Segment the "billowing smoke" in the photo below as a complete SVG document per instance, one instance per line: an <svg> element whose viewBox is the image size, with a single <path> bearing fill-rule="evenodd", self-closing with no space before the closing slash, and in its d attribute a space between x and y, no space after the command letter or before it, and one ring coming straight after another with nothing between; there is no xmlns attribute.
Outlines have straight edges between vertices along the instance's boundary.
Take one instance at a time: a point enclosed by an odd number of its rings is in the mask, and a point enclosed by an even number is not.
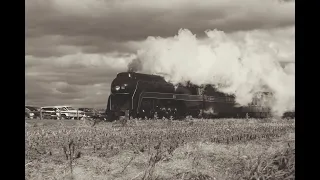
<svg viewBox="0 0 320 180"><path fill-rule="evenodd" d="M137 72L142 70L142 64L140 60L141 59L139 59L136 58L132 60L128 65L128 72Z"/></svg>
<svg viewBox="0 0 320 180"><path fill-rule="evenodd" d="M219 90L225 93L236 95L236 101L242 105L246 105L251 102L254 94L262 90L268 90L273 92L275 98L272 107L275 113L282 114L284 111L293 110L295 105L295 80L294 63L282 68L279 61L288 56L283 49L289 48L286 45L278 47L271 43L254 38L250 34L230 35L218 30L206 31L207 38L199 39L187 29L181 29L176 36L168 38L154 37L148 37L145 43L145 47L137 52L137 59L132 62L129 66L131 70L154 74L165 74L168 79L174 83L181 83L188 81L197 85L208 84L213 84L217 86Z"/></svg>

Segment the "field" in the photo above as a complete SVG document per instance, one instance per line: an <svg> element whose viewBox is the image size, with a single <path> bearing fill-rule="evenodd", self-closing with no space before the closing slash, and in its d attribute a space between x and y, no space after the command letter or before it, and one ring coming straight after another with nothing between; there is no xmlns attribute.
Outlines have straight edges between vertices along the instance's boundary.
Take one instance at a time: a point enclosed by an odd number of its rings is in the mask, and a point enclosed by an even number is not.
<svg viewBox="0 0 320 180"><path fill-rule="evenodd" d="M110 123L99 123L93 126L90 121L54 121L26 120L25 144L26 148L25 165L26 179L70 179L83 180L98 179L109 180L122 179L126 180L135 179L157 179L161 180L178 179L214 179L218 180L241 179L295 179L295 154L294 150L295 130L294 120L256 120L252 119L246 120L227 119L211 120L192 119L184 121L156 120L140 120L122 121Z"/></svg>

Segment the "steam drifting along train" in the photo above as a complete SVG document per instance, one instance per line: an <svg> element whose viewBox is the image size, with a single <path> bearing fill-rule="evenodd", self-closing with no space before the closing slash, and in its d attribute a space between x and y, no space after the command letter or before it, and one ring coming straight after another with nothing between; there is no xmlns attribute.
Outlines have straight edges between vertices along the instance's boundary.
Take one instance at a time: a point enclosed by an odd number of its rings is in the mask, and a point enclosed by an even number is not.
<svg viewBox="0 0 320 180"><path fill-rule="evenodd" d="M159 118L172 118L177 119L184 118L187 116L208 118L217 117L239 117L237 118L246 117L264 118L270 116L270 108L264 106L261 100L271 95L267 92L263 92L259 94L259 96L254 97L252 102L247 106L240 106L235 101L235 96L219 92L214 86L208 85L200 87L189 83L185 85L174 85L166 81L162 76L145 74L130 72L123 72L118 74L111 84L111 93L108 99L106 113L110 121L115 120L122 116L127 112L131 118L153 118L156 116Z"/></svg>

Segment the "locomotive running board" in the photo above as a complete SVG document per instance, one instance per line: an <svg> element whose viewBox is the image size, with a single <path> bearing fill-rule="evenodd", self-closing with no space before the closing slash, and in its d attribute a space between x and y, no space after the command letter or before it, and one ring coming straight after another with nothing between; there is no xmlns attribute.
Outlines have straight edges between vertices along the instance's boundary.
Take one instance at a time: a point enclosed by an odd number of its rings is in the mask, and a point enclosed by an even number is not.
<svg viewBox="0 0 320 180"><path fill-rule="evenodd" d="M137 109L140 109L140 107L142 99L159 99L178 100L184 101L203 102L210 102L231 103L235 103L234 99L233 99L229 97L218 97L201 95L197 95L179 94L168 93L150 92L142 92L141 94L140 92Z"/></svg>
<svg viewBox="0 0 320 180"><path fill-rule="evenodd" d="M174 100L191 101L197 101L216 102L221 102L230 103L234 103L234 101L232 98L226 97L220 97L196 95L180 94L167 93L149 92L144 92L140 94L140 99L148 98L159 99L170 99Z"/></svg>
<svg viewBox="0 0 320 180"><path fill-rule="evenodd" d="M162 99L188 101L189 101L204 102L202 101L208 102L233 103L235 103L234 99L233 99L229 97L220 97L196 95L180 94L167 93L151 92L142 92L139 97L138 106L138 110L140 107L142 99Z"/></svg>

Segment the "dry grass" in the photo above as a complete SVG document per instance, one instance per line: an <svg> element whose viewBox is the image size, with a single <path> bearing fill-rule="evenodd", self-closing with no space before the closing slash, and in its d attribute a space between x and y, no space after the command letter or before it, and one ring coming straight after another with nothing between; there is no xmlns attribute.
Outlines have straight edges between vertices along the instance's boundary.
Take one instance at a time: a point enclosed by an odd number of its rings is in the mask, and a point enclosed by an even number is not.
<svg viewBox="0 0 320 180"><path fill-rule="evenodd" d="M186 121L152 120L143 121L135 120L126 122L100 123L93 126L83 121L55 122L46 121L40 122L33 121L26 125L26 179L83 179L87 180L94 179L193 179L261 179L294 179L294 121L288 121L270 120L266 121L258 120L242 120L227 119L223 120L190 120Z"/></svg>

